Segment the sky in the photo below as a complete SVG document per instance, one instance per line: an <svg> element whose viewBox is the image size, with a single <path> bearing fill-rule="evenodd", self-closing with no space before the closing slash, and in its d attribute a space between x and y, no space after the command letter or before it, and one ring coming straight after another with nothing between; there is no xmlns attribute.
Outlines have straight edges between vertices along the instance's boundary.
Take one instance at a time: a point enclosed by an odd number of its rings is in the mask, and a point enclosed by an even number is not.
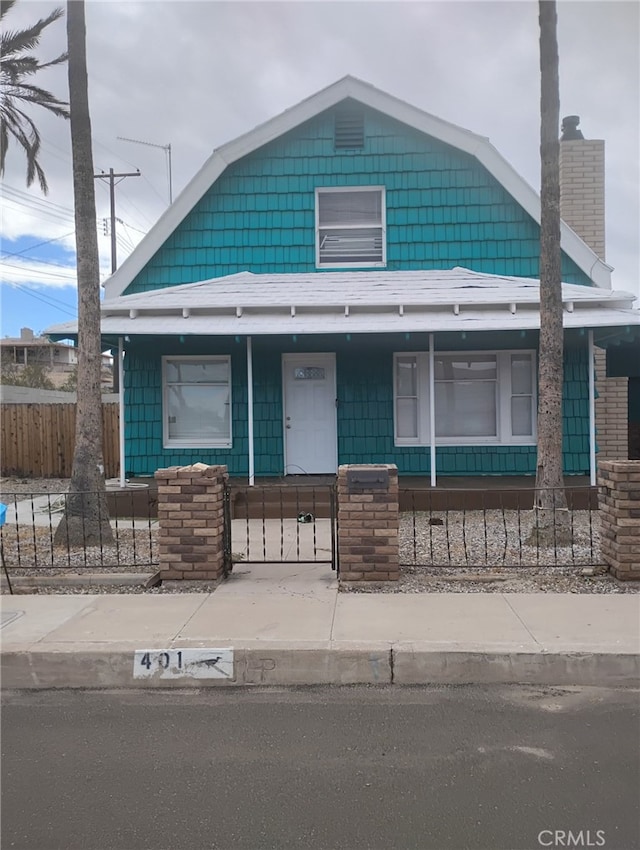
<svg viewBox="0 0 640 850"><path fill-rule="evenodd" d="M174 200L215 149L349 73L433 115L485 136L533 187L539 191L539 35L536 2L445 1L279 2L227 2L86 0L89 89L95 171L142 172L140 177L126 177L116 186L117 258L119 265L169 205L167 145L171 145L172 188ZM640 3L558 0L561 115L579 114L585 138L606 140L606 180L607 262L614 267L613 289L640 292ZM76 316L75 253L69 123L35 108L32 112L43 138L41 160L50 187L45 197L36 184L27 189L25 158L15 143L9 147L2 189L2 215L0 225L0 335L17 337L22 326L38 331ZM111 273L110 241L104 221L109 215L109 182L96 178L97 221L102 281ZM28 26L61 3L19 0L5 21L13 29ZM42 59L54 58L67 47L64 18L47 28L37 52ZM37 82L67 100L66 66L43 71Z"/></svg>

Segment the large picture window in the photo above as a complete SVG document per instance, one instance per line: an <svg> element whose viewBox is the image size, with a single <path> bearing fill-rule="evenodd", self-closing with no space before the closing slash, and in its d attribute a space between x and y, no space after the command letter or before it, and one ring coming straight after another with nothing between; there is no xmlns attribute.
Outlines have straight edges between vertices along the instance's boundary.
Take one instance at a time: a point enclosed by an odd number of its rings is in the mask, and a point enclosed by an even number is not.
<svg viewBox="0 0 640 850"><path fill-rule="evenodd" d="M535 351L488 352L436 353L434 357L434 387L435 437L437 445L476 444L535 444ZM394 354L395 445L428 445L430 436L429 415L429 357L426 352Z"/></svg>
<svg viewBox="0 0 640 850"><path fill-rule="evenodd" d="M163 357L163 422L165 447L212 448L231 447L231 365L229 356L204 356L170 357Z"/></svg>
<svg viewBox="0 0 640 850"><path fill-rule="evenodd" d="M385 195L383 187L368 187L320 188L316 190L316 263L318 267L332 268L385 266L386 260L385 218Z"/></svg>

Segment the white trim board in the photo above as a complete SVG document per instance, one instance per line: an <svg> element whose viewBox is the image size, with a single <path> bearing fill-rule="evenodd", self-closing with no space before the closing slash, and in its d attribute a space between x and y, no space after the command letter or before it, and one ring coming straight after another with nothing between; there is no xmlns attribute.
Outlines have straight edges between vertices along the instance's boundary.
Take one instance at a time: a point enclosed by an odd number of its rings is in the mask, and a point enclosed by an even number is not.
<svg viewBox="0 0 640 850"><path fill-rule="evenodd" d="M492 275L456 268L452 270L344 272L256 275L249 272L111 299L101 304L101 328L104 335L137 335L154 334L206 336L341 333L528 330L539 328L539 280ZM564 283L562 290L564 328L640 327L640 310L632 309L634 294ZM46 332L60 337L77 334L77 320L49 327Z"/></svg>
<svg viewBox="0 0 640 850"><path fill-rule="evenodd" d="M347 76L215 151L118 270L105 283L105 298L109 299L122 294L129 285L229 165L347 98L353 99L434 138L475 157L536 222L540 223L540 199L538 194L515 170L494 147L488 139L431 115L352 76ZM611 288L611 267L599 258L574 231L562 221L561 238L563 250L598 287Z"/></svg>

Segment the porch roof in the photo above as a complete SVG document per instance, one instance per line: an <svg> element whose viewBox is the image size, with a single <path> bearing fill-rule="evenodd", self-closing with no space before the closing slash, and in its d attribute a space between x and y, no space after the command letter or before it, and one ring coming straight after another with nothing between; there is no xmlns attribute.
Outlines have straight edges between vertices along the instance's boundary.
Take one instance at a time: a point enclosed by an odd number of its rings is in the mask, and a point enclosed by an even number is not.
<svg viewBox="0 0 640 850"><path fill-rule="evenodd" d="M448 270L345 272L257 275L249 272L104 300L102 307L101 332L106 335L202 335L206 336L299 334L530 330L539 328L539 280L486 274L459 268ZM562 283L565 328L640 327L640 311L633 309L634 294ZM46 333L60 337L77 333L77 323L72 322L50 327Z"/></svg>

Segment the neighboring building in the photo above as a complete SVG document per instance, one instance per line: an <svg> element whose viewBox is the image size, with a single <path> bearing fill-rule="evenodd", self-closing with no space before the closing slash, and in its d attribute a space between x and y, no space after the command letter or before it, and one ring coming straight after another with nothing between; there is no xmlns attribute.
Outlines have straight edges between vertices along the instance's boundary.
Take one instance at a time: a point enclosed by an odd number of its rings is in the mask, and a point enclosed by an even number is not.
<svg viewBox="0 0 640 850"><path fill-rule="evenodd" d="M334 472L339 463L395 462L402 474L498 475L534 474L536 457L536 385L539 318L539 197L484 138L433 117L349 76L215 152L169 210L106 284L101 323L104 340L124 348L126 475L150 475L159 467L202 461L227 464L231 474L250 476ZM597 343L640 334L640 315L631 309L633 295L611 291L611 268L567 224L562 225L562 264L565 329L564 460L566 474L594 474L594 395L588 378ZM72 323L48 331L62 338L78 331Z"/></svg>
<svg viewBox="0 0 640 850"><path fill-rule="evenodd" d="M75 347L57 342L53 342L46 336L36 336L32 329L26 327L20 329L20 337L16 338L7 337L0 339L0 355L3 367L11 364L19 369L29 365L33 365L42 367L55 385L59 386L66 381L77 365L77 351Z"/></svg>
<svg viewBox="0 0 640 850"><path fill-rule="evenodd" d="M78 360L78 351L76 347L58 342L52 342L48 336L36 336L31 328L21 328L19 338L0 338L0 359L3 369L14 369L18 373L27 366L37 366L42 368L45 375L56 388L63 386L76 371ZM108 354L104 354L102 368L102 386L109 387L112 382L112 357Z"/></svg>

